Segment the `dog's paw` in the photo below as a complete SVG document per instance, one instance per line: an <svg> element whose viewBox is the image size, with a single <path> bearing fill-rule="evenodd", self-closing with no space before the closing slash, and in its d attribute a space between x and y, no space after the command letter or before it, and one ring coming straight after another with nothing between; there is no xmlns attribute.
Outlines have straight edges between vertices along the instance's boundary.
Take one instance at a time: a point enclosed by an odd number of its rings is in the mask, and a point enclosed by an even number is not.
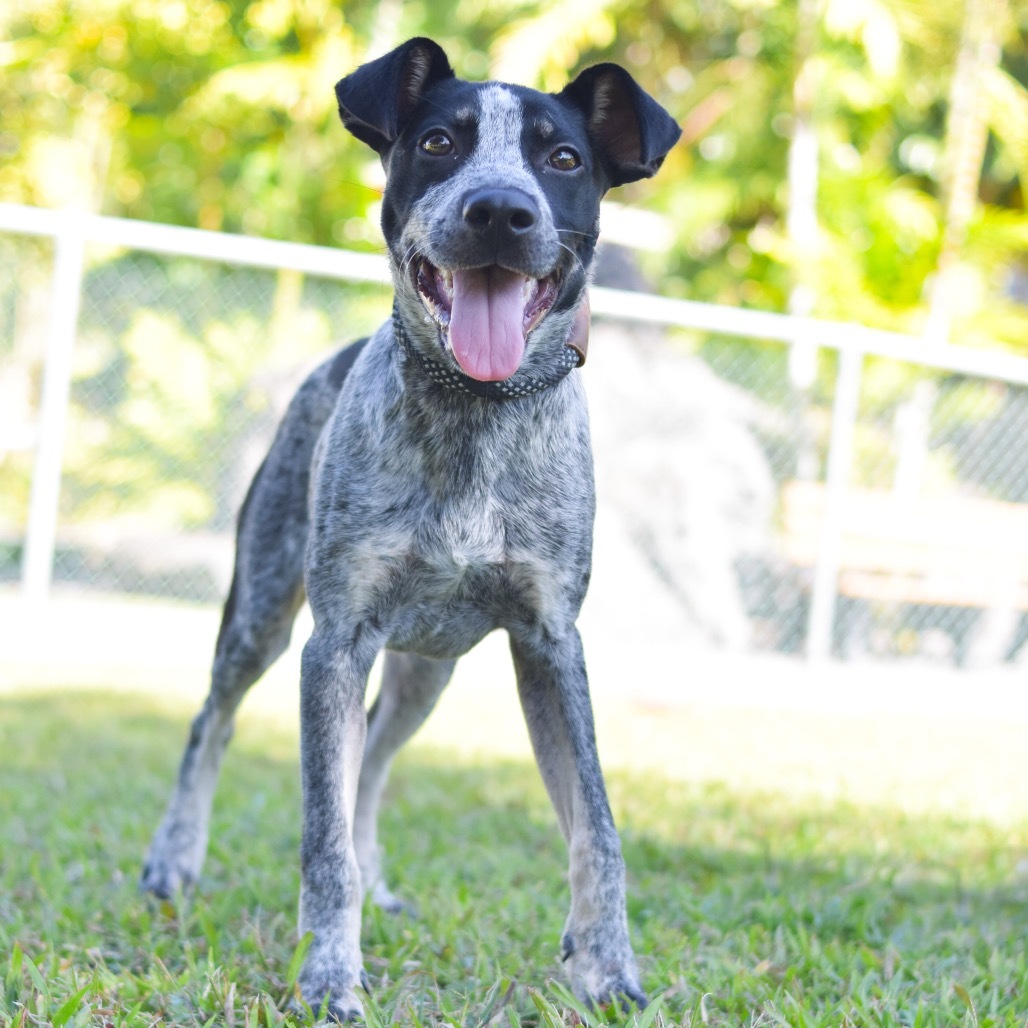
<svg viewBox="0 0 1028 1028"><path fill-rule="evenodd" d="M628 943L593 938L591 945L581 945L573 932L565 931L561 941L562 947L561 957L573 991L585 1003L601 1007L616 1003L627 1011L634 1005L641 1009L646 1007L648 1000L640 985L634 956Z"/></svg>
<svg viewBox="0 0 1028 1028"><path fill-rule="evenodd" d="M333 994L314 1004L294 1002L289 1007L295 1015L303 1015L309 1010L314 1016L316 1024L332 1024L339 1023L346 1024L361 1020L363 1016L363 1006L360 1000L355 996L338 999Z"/></svg>
<svg viewBox="0 0 1028 1028"><path fill-rule="evenodd" d="M173 901L176 896L191 890L197 880L193 869L159 859L151 858L145 862L140 878L139 885L141 891L148 893L161 900Z"/></svg>
<svg viewBox="0 0 1028 1028"><path fill-rule="evenodd" d="M189 833L162 825L155 835L145 860L139 883L141 890L163 900L173 900L177 894L189 891L197 882L203 860L204 846L194 833Z"/></svg>
<svg viewBox="0 0 1028 1028"><path fill-rule="evenodd" d="M626 976L619 976L609 984L605 999L596 999L594 996L593 1001L603 1005L615 1002L627 1013L634 1007L642 1010L648 1005L648 998L635 978L630 979Z"/></svg>
<svg viewBox="0 0 1028 1028"><path fill-rule="evenodd" d="M373 904L386 913L393 915L406 915L417 918L417 910L413 905L401 899L388 889L380 879L372 888L370 897Z"/></svg>
<svg viewBox="0 0 1028 1028"><path fill-rule="evenodd" d="M330 969L315 956L309 953L303 969L298 980L299 991L304 1001L316 1015L329 1022L347 1023L359 1020L364 1016L363 1004L356 990L371 991L365 969L361 966L356 975L347 974L345 970L337 968Z"/></svg>

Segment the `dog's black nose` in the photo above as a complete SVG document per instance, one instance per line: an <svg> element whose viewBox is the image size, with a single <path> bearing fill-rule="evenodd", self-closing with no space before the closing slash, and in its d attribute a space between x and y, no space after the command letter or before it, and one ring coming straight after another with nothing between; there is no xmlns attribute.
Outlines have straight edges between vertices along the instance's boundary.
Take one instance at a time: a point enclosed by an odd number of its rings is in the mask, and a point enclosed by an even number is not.
<svg viewBox="0 0 1028 1028"><path fill-rule="evenodd" d="M499 242L506 238L517 237L531 230L539 220L539 208L531 196L518 189L488 188L475 191L467 196L463 208L463 216L468 225L485 236L492 236Z"/></svg>

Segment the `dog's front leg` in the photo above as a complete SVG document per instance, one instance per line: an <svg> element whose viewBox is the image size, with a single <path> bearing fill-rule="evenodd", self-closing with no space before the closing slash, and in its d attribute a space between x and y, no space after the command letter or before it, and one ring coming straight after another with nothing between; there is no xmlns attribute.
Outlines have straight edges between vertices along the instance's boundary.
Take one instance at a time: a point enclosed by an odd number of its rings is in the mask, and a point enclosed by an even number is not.
<svg viewBox="0 0 1028 1028"><path fill-rule="evenodd" d="M356 796L367 725L364 703L366 682L375 653L357 645L355 636L345 640L338 635L316 631L303 651L301 683L301 749L303 805L299 931L314 935L298 982L303 997L316 1013L327 998L329 1017L344 1021L360 1017L363 1009L356 990L365 983L360 947L361 881L352 836Z"/></svg>
<svg viewBox="0 0 1028 1028"><path fill-rule="evenodd" d="M625 900L625 873L619 838L611 815L596 749L593 717L580 638L574 627L558 638L541 631L517 639L512 632L511 641L520 697L535 754L569 849L571 905L562 940L562 955L575 992L588 1001L629 1000L645 1006L646 999L640 987L634 955L629 941Z"/></svg>
<svg viewBox="0 0 1028 1028"><path fill-rule="evenodd" d="M369 727L357 798L353 835L363 888L379 907L394 913L404 910L406 905L390 892L383 878L377 828L379 805L393 758L400 748L425 721L452 675L455 661L438 661L408 653L399 653L386 650L381 688L368 716Z"/></svg>

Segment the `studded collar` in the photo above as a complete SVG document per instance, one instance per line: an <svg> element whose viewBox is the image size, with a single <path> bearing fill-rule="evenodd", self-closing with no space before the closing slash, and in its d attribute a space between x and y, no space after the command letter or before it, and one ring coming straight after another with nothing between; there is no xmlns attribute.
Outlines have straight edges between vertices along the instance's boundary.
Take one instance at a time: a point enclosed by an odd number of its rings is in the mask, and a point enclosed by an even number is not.
<svg viewBox="0 0 1028 1028"><path fill-rule="evenodd" d="M425 356L413 344L394 305L392 320L394 335L403 348L406 355L416 363L432 381L447 388L495 401L504 401L534 394L552 387L565 378L569 372L585 362L585 344L574 337L563 347L551 368L541 376L517 376L501 381L481 381ZM578 323L576 319L576 337Z"/></svg>

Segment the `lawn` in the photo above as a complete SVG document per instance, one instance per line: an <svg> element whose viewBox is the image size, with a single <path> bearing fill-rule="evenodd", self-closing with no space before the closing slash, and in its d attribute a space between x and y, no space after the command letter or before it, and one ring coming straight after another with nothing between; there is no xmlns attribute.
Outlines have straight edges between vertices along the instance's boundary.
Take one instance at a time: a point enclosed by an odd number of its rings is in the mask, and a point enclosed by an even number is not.
<svg viewBox="0 0 1028 1028"><path fill-rule="evenodd" d="M639 1025L1023 1025L1028 1023L1028 827L832 798L798 798L779 789L685 780L615 770L607 776L629 870L629 918L651 1007L633 1016ZM230 751L218 796L208 865L197 894L179 907L153 905L135 889L141 855L166 799L189 717L151 697L80 692L7 695L0 699L0 975L0 1023L19 1025L276 1025L295 1021L285 1013L296 971L299 816L295 730L245 718ZM567 902L564 847L533 764L415 743L397 764L382 827L394 883L418 907L417 917L365 913L364 954L372 985L368 1024L553 1025L582 1023L583 1014L562 986L556 953ZM591 1020L631 1024L633 1018L607 1010Z"/></svg>

